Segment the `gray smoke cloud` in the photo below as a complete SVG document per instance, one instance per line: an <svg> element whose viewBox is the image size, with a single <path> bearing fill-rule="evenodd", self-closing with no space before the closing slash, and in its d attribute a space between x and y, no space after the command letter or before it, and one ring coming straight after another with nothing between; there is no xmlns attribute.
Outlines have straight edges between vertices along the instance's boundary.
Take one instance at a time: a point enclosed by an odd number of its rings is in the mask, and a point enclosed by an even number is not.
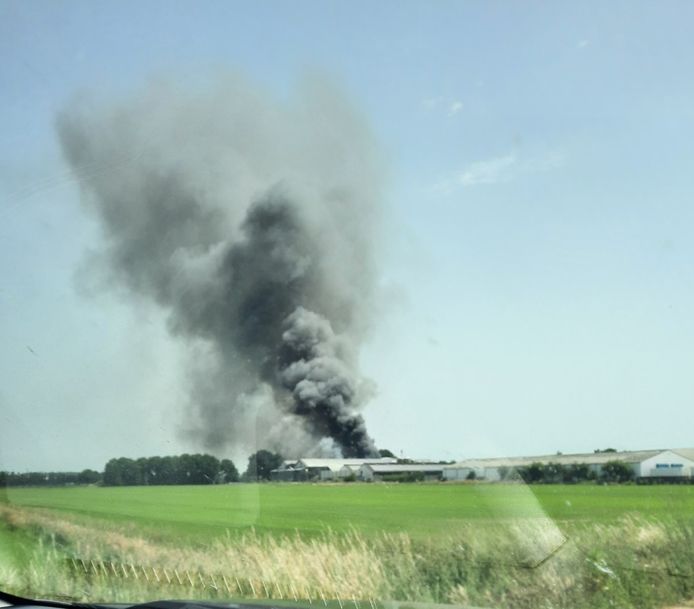
<svg viewBox="0 0 694 609"><path fill-rule="evenodd" d="M242 79L229 77L205 91L187 92L170 84L152 84L138 95L119 103L100 103L83 95L75 99L57 118L57 129L64 156L81 182L84 202L98 217L104 237L101 249L88 255L88 269L102 278L101 284L121 290L134 301L154 302L167 312L170 333L188 342L191 352L190 417L182 427L208 449L260 445L282 451L287 456L298 453L367 456L377 452L358 410L369 396L371 384L358 374L358 353L371 321L376 283L375 250L381 216L382 167L368 128L339 92L321 79L304 80L290 99L280 102Z"/></svg>

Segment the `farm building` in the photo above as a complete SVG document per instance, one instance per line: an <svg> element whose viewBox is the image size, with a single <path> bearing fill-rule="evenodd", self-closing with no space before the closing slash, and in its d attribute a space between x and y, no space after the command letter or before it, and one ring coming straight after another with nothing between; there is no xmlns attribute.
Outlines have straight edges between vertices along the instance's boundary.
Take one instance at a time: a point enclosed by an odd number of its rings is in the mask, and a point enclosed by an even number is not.
<svg viewBox="0 0 694 609"><path fill-rule="evenodd" d="M365 463L382 464L392 464L397 462L397 458L387 457L382 458L350 458L346 459L332 458L303 458L293 461L284 461L282 465L271 472L271 479L278 481L330 480L344 478L357 471Z"/></svg>
<svg viewBox="0 0 694 609"><path fill-rule="evenodd" d="M573 465L585 465L596 475L600 475L603 466L608 462L619 461L631 466L635 478L644 480L675 479L689 480L694 478L694 447L683 449L667 449L636 451L607 452L576 454L562 454L508 458L470 459L444 467L443 479L448 481L463 480L474 478L490 481L505 480L513 470L536 463L544 465L552 463L566 466Z"/></svg>
<svg viewBox="0 0 694 609"><path fill-rule="evenodd" d="M359 475L359 471L362 464L348 464L343 466L337 476L342 479L351 478L357 478Z"/></svg>
<svg viewBox="0 0 694 609"><path fill-rule="evenodd" d="M441 479L444 466L440 464L425 463L403 464L391 463L393 464L383 464L365 463L359 469L358 478L365 481L378 481L393 480L405 478L428 480L439 480Z"/></svg>

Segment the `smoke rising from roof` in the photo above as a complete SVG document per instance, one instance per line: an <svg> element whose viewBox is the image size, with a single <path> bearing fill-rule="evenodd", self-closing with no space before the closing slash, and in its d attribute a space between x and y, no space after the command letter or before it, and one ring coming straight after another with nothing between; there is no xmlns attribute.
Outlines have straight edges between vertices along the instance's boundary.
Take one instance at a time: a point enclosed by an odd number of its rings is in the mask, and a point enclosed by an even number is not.
<svg viewBox="0 0 694 609"><path fill-rule="evenodd" d="M229 78L205 92L187 93L171 85L156 84L122 103L97 103L81 95L58 116L57 128L64 155L82 183L85 203L99 220L105 238L100 250L87 256L89 269L106 279L102 284L124 290L135 304L141 299L154 302L167 311L170 333L187 342L191 349L190 418L182 427L205 447L214 450L241 446L251 450L250 441L291 455L297 453L366 456L377 452L358 410L368 396L370 384L358 375L358 350L368 330L375 294L375 263L383 172L368 129L339 92L321 80L305 80L290 101L279 102L239 78Z"/></svg>

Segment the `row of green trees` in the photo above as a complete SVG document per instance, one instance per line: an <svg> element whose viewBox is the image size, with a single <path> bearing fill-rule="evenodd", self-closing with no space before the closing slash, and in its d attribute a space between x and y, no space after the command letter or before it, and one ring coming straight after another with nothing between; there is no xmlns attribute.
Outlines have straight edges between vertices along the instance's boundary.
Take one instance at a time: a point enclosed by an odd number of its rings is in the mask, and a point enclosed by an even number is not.
<svg viewBox="0 0 694 609"><path fill-rule="evenodd" d="M169 485L189 484L193 485L216 484L245 481L269 480L271 476L270 471L280 466L283 460L281 455L265 450L260 450L250 456L246 470L243 475L239 475L239 471L230 459L220 459L208 454L185 454L174 456L157 456L134 459L125 457L111 459L106 463L103 473L88 469L78 472L21 472L0 471L0 486L61 486L95 484L108 486Z"/></svg>
<svg viewBox="0 0 694 609"><path fill-rule="evenodd" d="M271 470L279 468L283 461L282 455L267 450L261 449L249 457L248 465L246 471L242 477L242 481L271 480Z"/></svg>
<svg viewBox="0 0 694 609"><path fill-rule="evenodd" d="M133 459L123 457L112 459L106 464L103 475L103 485L108 486L164 485L176 485L189 484L193 485L216 484L247 481L270 480L272 470L278 468L283 462L283 456L266 450L260 450L249 457L246 471L241 475L233 462L229 459L220 459L208 454L188 454L161 457L157 456Z"/></svg>
<svg viewBox="0 0 694 609"><path fill-rule="evenodd" d="M603 464L599 475L586 464L580 463L565 465L557 463L533 463L529 466L518 468L514 473L527 483L535 483L556 484L560 483L569 484L587 481L612 482L622 483L634 480L635 475L633 470L626 462L615 460ZM510 470L500 472L503 478L509 478L515 474Z"/></svg>
<svg viewBox="0 0 694 609"><path fill-rule="evenodd" d="M196 485L235 482L239 481L239 473L232 460L226 459L220 460L210 454L183 454L176 456L157 456L132 459L124 457L112 459L106 463L103 475L103 485L108 486L169 485L191 484Z"/></svg>
<svg viewBox="0 0 694 609"><path fill-rule="evenodd" d="M101 481L101 474L94 470L86 469L81 472L21 472L0 471L0 486L64 486L73 485L94 484Z"/></svg>

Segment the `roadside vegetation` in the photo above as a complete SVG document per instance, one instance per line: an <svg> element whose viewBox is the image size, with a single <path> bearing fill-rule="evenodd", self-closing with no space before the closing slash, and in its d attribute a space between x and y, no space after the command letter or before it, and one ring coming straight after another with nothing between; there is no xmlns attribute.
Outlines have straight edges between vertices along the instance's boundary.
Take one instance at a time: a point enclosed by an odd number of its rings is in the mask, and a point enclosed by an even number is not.
<svg viewBox="0 0 694 609"><path fill-rule="evenodd" d="M574 524L559 528L549 519L508 518L489 528L467 523L446 537L416 538L407 533L366 534L355 529L339 532L326 529L318 535L306 536L299 533L269 535L252 529L223 535L204 546L176 543L172 539L156 541L138 534L127 524L90 521L51 511L1 505L0 513L5 541L13 535L30 535L34 541L31 551L17 557L14 563L5 557L0 564L0 587L10 592L84 601L140 601L157 598L173 598L309 600L318 607L336 598L340 605L367 609L385 600L417 601L511 608L555 607L559 608L660 607L694 596L694 530L691 524L673 519L651 519L626 515L611 523Z"/></svg>
<svg viewBox="0 0 694 609"><path fill-rule="evenodd" d="M505 485L377 484L368 485L320 484L241 485L108 488L8 489L0 508L0 589L19 593L80 600L137 601L158 598L272 598L276 600L309 599L318 606L337 598L345 609L367 609L383 600L417 601L514 608L557 607L663 607L694 597L694 486Z"/></svg>

